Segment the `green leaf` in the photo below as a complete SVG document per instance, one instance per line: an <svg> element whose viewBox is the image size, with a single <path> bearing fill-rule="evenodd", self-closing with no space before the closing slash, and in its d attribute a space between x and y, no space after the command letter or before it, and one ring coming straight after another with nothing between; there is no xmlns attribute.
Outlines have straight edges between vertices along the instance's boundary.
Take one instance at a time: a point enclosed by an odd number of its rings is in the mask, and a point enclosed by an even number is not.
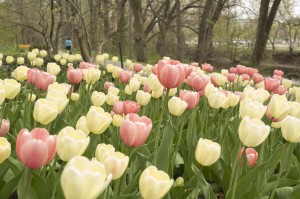
<svg viewBox="0 0 300 199"><path fill-rule="evenodd" d="M18 161L11 156L9 158L8 156L9 165L10 163L10 168L13 172L16 176L17 175L24 169L24 166Z"/></svg>
<svg viewBox="0 0 300 199"><path fill-rule="evenodd" d="M36 194L38 197L39 198L49 198L49 193L48 188L44 180L44 179L40 178L42 177L40 176L34 172L33 175L32 181L31 184L32 188L35 190Z"/></svg>
<svg viewBox="0 0 300 199"><path fill-rule="evenodd" d="M14 191L17 187L20 180L22 176L22 172L20 173L4 185L0 192L0 198L5 198L3 199L9 198L9 197Z"/></svg>
<svg viewBox="0 0 300 199"><path fill-rule="evenodd" d="M293 193L291 195L290 199L299 199L300 197L300 184L296 186L293 188Z"/></svg>
<svg viewBox="0 0 300 199"><path fill-rule="evenodd" d="M164 129L162 140L158 149L157 160L157 165L156 165L159 170L164 170L162 171L168 172L169 161L170 157L170 148L173 142L174 133L171 125L170 122L168 122Z"/></svg>
<svg viewBox="0 0 300 199"><path fill-rule="evenodd" d="M276 189L276 193L277 199L285 199L290 198L291 195L293 191L293 188L291 187L284 187Z"/></svg>

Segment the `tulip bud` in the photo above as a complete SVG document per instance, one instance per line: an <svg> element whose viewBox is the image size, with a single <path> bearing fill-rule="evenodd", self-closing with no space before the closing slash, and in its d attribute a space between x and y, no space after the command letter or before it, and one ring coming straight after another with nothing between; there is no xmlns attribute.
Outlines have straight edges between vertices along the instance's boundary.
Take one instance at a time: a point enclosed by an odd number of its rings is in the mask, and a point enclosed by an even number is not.
<svg viewBox="0 0 300 199"><path fill-rule="evenodd" d="M2 137L0 137L0 164L4 162L10 155L11 153L11 145L7 140L6 138Z"/></svg>
<svg viewBox="0 0 300 199"><path fill-rule="evenodd" d="M80 96L79 93L72 93L70 98L71 98L72 101L77 102L78 101Z"/></svg>
<svg viewBox="0 0 300 199"><path fill-rule="evenodd" d="M289 116L289 114L286 118L281 121L281 127L282 135L284 138L286 140L293 143L299 143L300 141L300 128L299 123L300 125L300 119L297 118L293 116Z"/></svg>
<svg viewBox="0 0 300 199"><path fill-rule="evenodd" d="M17 63L20 65L24 64L24 58L22 57L18 57L17 59Z"/></svg>
<svg viewBox="0 0 300 199"><path fill-rule="evenodd" d="M168 105L168 107L171 114L176 116L180 116L186 109L188 105L184 100L182 100L178 97L173 97L169 100Z"/></svg>
<svg viewBox="0 0 300 199"><path fill-rule="evenodd" d="M182 177L178 177L175 181L174 186L177 187L175 186L179 187L183 187L184 185L184 179Z"/></svg>
<svg viewBox="0 0 300 199"><path fill-rule="evenodd" d="M197 145L195 153L195 157L198 163L204 166L209 166L213 164L219 159L221 152L221 146L217 143L207 139L200 138L197 144Z"/></svg>
<svg viewBox="0 0 300 199"><path fill-rule="evenodd" d="M258 156L258 154L256 150L252 148L247 148L245 152L246 157L247 159L247 163L249 167L254 167L256 163ZM239 152L239 155L238 156L240 160L244 152L244 147L242 147Z"/></svg>
<svg viewBox="0 0 300 199"><path fill-rule="evenodd" d="M11 56L7 56L5 61L6 61L7 64L10 64L14 62L14 58Z"/></svg>
<svg viewBox="0 0 300 199"><path fill-rule="evenodd" d="M261 120L257 119L258 118L251 119L247 116L244 116L242 120L239 127L238 131L239 133L239 137L241 141L245 146L250 147L255 147L261 144L268 136L270 132L270 128L269 126L264 124Z"/></svg>
<svg viewBox="0 0 300 199"><path fill-rule="evenodd" d="M10 124L9 120L2 119L2 120L0 119L1 124L0 125L0 136L2 137L4 136L9 132Z"/></svg>

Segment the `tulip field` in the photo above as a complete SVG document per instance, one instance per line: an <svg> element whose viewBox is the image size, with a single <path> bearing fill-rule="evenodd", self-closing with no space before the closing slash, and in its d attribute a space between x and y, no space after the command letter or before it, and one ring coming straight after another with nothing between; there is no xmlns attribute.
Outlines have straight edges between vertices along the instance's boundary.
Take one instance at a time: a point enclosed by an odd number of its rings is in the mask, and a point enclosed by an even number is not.
<svg viewBox="0 0 300 199"><path fill-rule="evenodd" d="M0 54L0 199L16 198L23 199L94 199L98 198L111 199L218 199L300 199L300 88L292 81L285 78L284 71L277 70L270 76L262 76L257 69L240 65L216 72L211 64L185 63L165 57L154 65L135 63L130 60L124 61L124 68L119 66L118 57L105 54L97 55L93 63L83 62L80 54L60 54L50 57L45 50L34 49L25 55L17 57Z"/></svg>

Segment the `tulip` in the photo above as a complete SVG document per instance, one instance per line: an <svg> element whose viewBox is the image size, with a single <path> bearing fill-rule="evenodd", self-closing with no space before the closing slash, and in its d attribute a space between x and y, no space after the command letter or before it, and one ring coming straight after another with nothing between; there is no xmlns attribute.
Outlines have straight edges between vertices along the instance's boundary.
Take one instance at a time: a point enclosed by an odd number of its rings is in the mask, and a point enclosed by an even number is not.
<svg viewBox="0 0 300 199"><path fill-rule="evenodd" d="M31 93L32 94L29 94L27 99L31 101L32 102L36 100L36 95Z"/></svg>
<svg viewBox="0 0 300 199"><path fill-rule="evenodd" d="M69 55L67 59L69 63L70 61L70 63L74 62L74 55Z"/></svg>
<svg viewBox="0 0 300 199"><path fill-rule="evenodd" d="M96 58L96 63L99 64L104 65L104 56L102 55L97 55Z"/></svg>
<svg viewBox="0 0 300 199"><path fill-rule="evenodd" d="M17 80L21 82L25 81L27 79L28 67L24 66L18 66L11 74L12 77Z"/></svg>
<svg viewBox="0 0 300 199"><path fill-rule="evenodd" d="M66 65L67 61L66 59L60 59L60 61L59 61L62 66Z"/></svg>
<svg viewBox="0 0 300 199"><path fill-rule="evenodd" d="M282 120L281 125L281 129L283 138L288 141L294 143L299 143L300 141L300 128L299 123L300 125L300 119L293 116L289 116L289 115L284 119Z"/></svg>
<svg viewBox="0 0 300 199"><path fill-rule="evenodd" d="M120 72L119 77L119 81L123 83L128 83L130 80L132 75L130 71L124 70Z"/></svg>
<svg viewBox="0 0 300 199"><path fill-rule="evenodd" d="M47 56L47 51L45 50L41 50L39 53L40 56L44 58L45 57Z"/></svg>
<svg viewBox="0 0 300 199"><path fill-rule="evenodd" d="M113 116L112 122L114 126L119 127L120 127L124 120L124 117L120 116L122 115L116 114Z"/></svg>
<svg viewBox="0 0 300 199"><path fill-rule="evenodd" d="M109 90L110 87L115 85L114 84L113 82L105 82L104 84L104 88L105 90Z"/></svg>
<svg viewBox="0 0 300 199"><path fill-rule="evenodd" d="M254 74L252 77L252 81L253 79L254 83L257 83L255 84L262 82L264 79L264 77L258 73Z"/></svg>
<svg viewBox="0 0 300 199"><path fill-rule="evenodd" d="M84 76L84 80L85 80L87 84L93 84L100 79L101 73L102 72L98 69L92 68L87 69L83 70Z"/></svg>
<svg viewBox="0 0 300 199"><path fill-rule="evenodd" d="M238 65L237 64L236 69L237 74L243 74L247 73L247 67L242 65Z"/></svg>
<svg viewBox="0 0 300 199"><path fill-rule="evenodd" d="M94 91L91 96L91 100L93 105L99 107L103 105L106 100L106 95L104 93L100 92Z"/></svg>
<svg viewBox="0 0 300 199"><path fill-rule="evenodd" d="M202 64L201 69L202 67L202 70L209 73L213 71L213 66L212 66L209 64Z"/></svg>
<svg viewBox="0 0 300 199"><path fill-rule="evenodd" d="M78 120L76 124L76 130L80 130L82 131L88 136L90 132L88 128L87 129L86 118L85 116L81 116Z"/></svg>
<svg viewBox="0 0 300 199"><path fill-rule="evenodd" d="M154 166L148 166L142 173L139 180L139 187L141 194L144 199L160 199L164 197L171 188L173 184L173 179L172 181L166 172L159 170Z"/></svg>
<svg viewBox="0 0 300 199"><path fill-rule="evenodd" d="M75 102L77 102L78 101L80 97L79 93L72 93L70 97L71 100Z"/></svg>
<svg viewBox="0 0 300 199"><path fill-rule="evenodd" d="M112 120L112 118L110 114L106 112L100 107L91 106L86 116L86 125L90 132L91 132L95 134L101 134L107 129L110 124ZM102 122L99 122L100 121Z"/></svg>
<svg viewBox="0 0 300 199"><path fill-rule="evenodd" d="M3 81L0 80L0 105L5 101L6 95L6 89L4 84Z"/></svg>
<svg viewBox="0 0 300 199"><path fill-rule="evenodd" d="M277 90L280 85L280 82L278 80L271 78L267 78L264 80L265 88L265 89L271 92L273 92Z"/></svg>
<svg viewBox="0 0 300 199"><path fill-rule="evenodd" d="M47 164L54 158L56 151L56 137L51 135L49 135L49 133L46 129L42 128L35 128L30 132L26 129L22 129L18 135L17 138L16 148L18 159L27 167L31 169L37 169Z"/></svg>
<svg viewBox="0 0 300 199"><path fill-rule="evenodd" d="M143 66L144 65L136 63L135 65L134 63L134 71L136 72L140 72L142 70Z"/></svg>
<svg viewBox="0 0 300 199"><path fill-rule="evenodd" d="M59 62L61 58L61 55L60 54L56 54L54 57L55 61Z"/></svg>
<svg viewBox="0 0 300 199"><path fill-rule="evenodd" d="M114 103L113 108L113 112L116 114L120 114L121 116L124 112L123 103L123 101L118 101Z"/></svg>
<svg viewBox="0 0 300 199"><path fill-rule="evenodd" d="M64 128L58 133L58 134L56 142L56 148L58 156L64 161L68 161L72 158L79 155L82 155L85 151L89 143L90 139L83 131L79 130L76 130L72 127L68 126Z"/></svg>
<svg viewBox="0 0 300 199"><path fill-rule="evenodd" d="M11 56L7 56L5 60L7 64L10 64L14 62L14 58Z"/></svg>
<svg viewBox="0 0 300 199"><path fill-rule="evenodd" d="M148 117L144 116L139 117L137 114L131 114L133 113L126 115L125 119L121 125L120 128L120 134L121 138L126 145L129 146L137 147L141 145L145 142L149 135L152 128L152 121Z"/></svg>
<svg viewBox="0 0 300 199"><path fill-rule="evenodd" d="M6 92L5 93L5 97L8 99L12 99L16 97L19 93L21 88L21 84L16 81L17 80L11 79L4 79L4 84Z"/></svg>
<svg viewBox="0 0 300 199"><path fill-rule="evenodd" d="M125 88L125 93L128 95L132 95L132 90L131 90L129 85L126 85Z"/></svg>
<svg viewBox="0 0 300 199"><path fill-rule="evenodd" d="M293 81L288 79L283 79L282 82L282 86L287 89L291 87L293 85Z"/></svg>
<svg viewBox="0 0 300 199"><path fill-rule="evenodd" d="M4 162L10 155L11 153L11 145L7 140L6 138L2 137L0 137L0 164Z"/></svg>
<svg viewBox="0 0 300 199"><path fill-rule="evenodd" d="M247 160L247 163L249 167L254 167L257 161L258 155L257 151L255 149L251 148L247 148L245 152ZM242 147L239 152L239 155L238 156L240 160L244 152L244 147Z"/></svg>
<svg viewBox="0 0 300 199"><path fill-rule="evenodd" d="M61 71L60 66L55 63L53 63L49 62L47 65L47 71L49 74L56 75Z"/></svg>
<svg viewBox="0 0 300 199"><path fill-rule="evenodd" d="M197 145L195 153L195 157L198 163L204 166L209 166L213 164L219 159L221 152L221 146L217 143L207 139L200 138L197 144Z"/></svg>
<svg viewBox="0 0 300 199"><path fill-rule="evenodd" d="M162 84L160 83L156 75L152 74L150 74L147 79L147 86L148 86L150 90L155 91L160 90L162 88Z"/></svg>
<svg viewBox="0 0 300 199"><path fill-rule="evenodd" d="M38 88L43 90L47 90L49 85L55 82L55 76L37 69L29 69L27 74L28 82L34 85Z"/></svg>
<svg viewBox="0 0 300 199"><path fill-rule="evenodd" d="M227 102L227 98L225 94L222 92L218 91L214 92L213 90L213 92L209 94L208 99L209 104L212 108L217 109L221 107Z"/></svg>
<svg viewBox="0 0 300 199"><path fill-rule="evenodd" d="M185 78L185 70L181 63L180 62L166 61L162 60L158 62L157 67L157 76L160 82L164 87L169 88L173 88L177 87L181 85Z"/></svg>
<svg viewBox="0 0 300 199"><path fill-rule="evenodd" d="M113 62L118 62L118 57L117 56L113 56L112 59Z"/></svg>
<svg viewBox="0 0 300 199"><path fill-rule="evenodd" d="M275 69L273 73L275 75L279 76L283 76L284 72L281 70L279 70Z"/></svg>
<svg viewBox="0 0 300 199"><path fill-rule="evenodd" d="M112 178L111 174L107 175L104 165L95 159L89 160L85 157L81 156L77 156L72 158L65 167L62 173L60 181L64 195L66 199L93 199L98 197L106 188L109 184Z"/></svg>
<svg viewBox="0 0 300 199"><path fill-rule="evenodd" d="M0 119L1 124L0 125L0 136L3 137L8 133L10 128L10 124L9 120L2 119L2 120Z"/></svg>
<svg viewBox="0 0 300 199"><path fill-rule="evenodd" d="M239 102L241 97L237 94L236 93L228 92L227 99L228 105L231 107L235 107Z"/></svg>
<svg viewBox="0 0 300 199"><path fill-rule="evenodd" d="M248 75L252 77L254 76L252 75L258 74L258 69L254 68L248 67L246 72L247 72Z"/></svg>
<svg viewBox="0 0 300 199"><path fill-rule="evenodd" d="M44 62L43 58L37 58L33 61L35 61L35 65L39 67L41 67L44 63Z"/></svg>
<svg viewBox="0 0 300 199"><path fill-rule="evenodd" d="M128 165L129 161L129 157L124 155L123 153L117 152L114 151L114 148L106 148L106 145L104 148L103 144L99 144L96 149L96 159L100 162L104 164L107 173L111 173L114 180L115 180L121 177L125 171Z"/></svg>
<svg viewBox="0 0 300 199"><path fill-rule="evenodd" d="M188 105L188 103L178 97L174 97L176 96L173 97L169 100L168 105L169 110L172 115L179 116L187 109Z"/></svg>
<svg viewBox="0 0 300 199"><path fill-rule="evenodd" d="M138 80L134 78L132 78L129 83L129 87L132 92L134 92L138 91L140 87L140 83L139 80Z"/></svg>
<svg viewBox="0 0 300 199"><path fill-rule="evenodd" d="M267 114L268 119L276 121L276 120L278 121L284 118L290 113L291 109L291 108L287 99L285 96L282 96L275 94L271 99L268 105L267 110Z"/></svg>
<svg viewBox="0 0 300 199"><path fill-rule="evenodd" d="M77 61L78 62L82 60L82 56L79 54L75 54L74 57L74 61Z"/></svg>
<svg viewBox="0 0 300 199"><path fill-rule="evenodd" d="M282 95L286 93L286 88L283 86L279 86L273 93L275 94Z"/></svg>
<svg viewBox="0 0 300 199"><path fill-rule="evenodd" d="M57 105L50 100L41 98L42 99L37 100L35 103L33 114L34 119L38 122L44 125L46 125L53 121L57 116L58 114L58 109Z"/></svg>
<svg viewBox="0 0 300 199"><path fill-rule="evenodd" d="M232 73L229 73L227 76L227 80L230 82L234 82L236 79L236 74Z"/></svg>
<svg viewBox="0 0 300 199"><path fill-rule="evenodd" d="M111 86L110 88L109 86L108 93L112 93L113 94L118 95L120 90L117 88L113 86Z"/></svg>
<svg viewBox="0 0 300 199"><path fill-rule="evenodd" d="M209 82L209 80L203 76L193 76L195 77L190 77L191 81L191 85L189 86L192 86L194 90L199 91L204 90Z"/></svg>
<svg viewBox="0 0 300 199"><path fill-rule="evenodd" d="M127 101L123 102L123 110L125 115L126 115L130 113L138 113L140 109L140 105L137 103L133 101L125 100Z"/></svg>
<svg viewBox="0 0 300 199"><path fill-rule="evenodd" d="M238 131L239 133L239 137L241 141L245 146L250 147L255 147L261 144L268 136L270 132L270 128L269 126L264 124L261 120L257 119L258 118L251 119L247 116L244 116L242 120L239 127Z"/></svg>
<svg viewBox="0 0 300 199"><path fill-rule="evenodd" d="M267 107L263 105L263 104L256 101L254 101L250 99L247 98L242 101L241 100L239 112L241 117L247 116L251 118L252 119L254 118L261 119L264 115L266 113Z"/></svg>
<svg viewBox="0 0 300 199"><path fill-rule="evenodd" d="M106 102L107 104L112 106L113 104L114 106L115 102L119 101L119 96L116 95L111 93L108 93L106 96Z"/></svg>
<svg viewBox="0 0 300 199"><path fill-rule="evenodd" d="M153 91L151 92L151 96L154 98L158 98L162 96L163 95L163 91L164 89L162 86L159 90Z"/></svg>
<svg viewBox="0 0 300 199"><path fill-rule="evenodd" d="M292 116L296 117L300 119L300 103L298 102L288 102L290 107L290 113L288 113Z"/></svg>
<svg viewBox="0 0 300 199"><path fill-rule="evenodd" d="M17 63L20 65L24 64L24 60L25 61L23 57L18 57L17 59Z"/></svg>
<svg viewBox="0 0 300 199"><path fill-rule="evenodd" d="M143 91L142 90L138 90L140 91L137 91L136 98L137 103L142 106L146 106L150 101L151 97L151 94Z"/></svg>
<svg viewBox="0 0 300 199"><path fill-rule="evenodd" d="M180 99L184 100L188 105L187 104L187 109L190 110L194 108L198 103L200 98L198 93L196 92L185 90L180 90L180 91L179 95Z"/></svg>
<svg viewBox="0 0 300 199"><path fill-rule="evenodd" d="M90 69L91 68L96 69L96 65L92 64L91 64L87 62L82 61L81 63L80 61L79 68L82 69Z"/></svg>
<svg viewBox="0 0 300 199"><path fill-rule="evenodd" d="M60 113L64 110L67 105L69 101L69 100L65 94L60 92L48 92L46 96L46 99L52 102L56 105L58 109L58 113Z"/></svg>
<svg viewBox="0 0 300 199"><path fill-rule="evenodd" d="M218 73L214 73L211 77L210 79L212 83L216 86L224 86L227 81L228 81L227 78L222 75Z"/></svg>
<svg viewBox="0 0 300 199"><path fill-rule="evenodd" d="M61 83L60 84L56 82L53 82L55 83L49 85L47 91L48 93L53 92L60 93L64 95L68 95L68 94L73 91L70 91L71 86L69 84Z"/></svg>

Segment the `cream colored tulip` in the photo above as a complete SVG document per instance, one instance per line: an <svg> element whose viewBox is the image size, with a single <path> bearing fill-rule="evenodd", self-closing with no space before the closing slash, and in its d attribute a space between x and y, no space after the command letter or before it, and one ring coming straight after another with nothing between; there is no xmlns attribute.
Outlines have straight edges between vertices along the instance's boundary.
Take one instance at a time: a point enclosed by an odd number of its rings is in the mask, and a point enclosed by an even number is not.
<svg viewBox="0 0 300 199"><path fill-rule="evenodd" d="M37 48L36 48L31 51L37 55L39 55L39 49Z"/></svg>
<svg viewBox="0 0 300 199"><path fill-rule="evenodd" d="M11 74L12 77L17 80L21 82L25 81L27 78L28 67L24 66L18 66Z"/></svg>
<svg viewBox="0 0 300 199"><path fill-rule="evenodd" d="M131 90L129 85L126 85L125 88L125 93L128 95L132 95L132 90Z"/></svg>
<svg viewBox="0 0 300 199"><path fill-rule="evenodd" d="M113 86L110 86L108 90L108 93L112 93L113 94L118 95L120 90L117 88Z"/></svg>
<svg viewBox="0 0 300 199"><path fill-rule="evenodd" d="M275 94L271 99L268 105L268 113L273 117L271 118L281 119L285 118L291 111L291 107L289 105L287 98L283 95L279 95Z"/></svg>
<svg viewBox="0 0 300 199"><path fill-rule="evenodd" d="M28 96L28 100L32 101L32 102L36 100L36 95L34 94L29 94Z"/></svg>
<svg viewBox="0 0 300 199"><path fill-rule="evenodd" d="M230 107L234 107L238 104L240 100L240 96L235 94L231 92L228 92L227 99L228 104Z"/></svg>
<svg viewBox="0 0 300 199"><path fill-rule="evenodd" d="M71 98L72 101L77 102L78 101L80 97L79 93L72 93L70 98Z"/></svg>
<svg viewBox="0 0 300 199"><path fill-rule="evenodd" d="M63 192L66 199L93 199L98 198L101 193L106 189L112 179L112 175L106 173L104 165L95 159L90 160L85 157L81 156L77 156L72 158L65 167L62 173L60 180Z"/></svg>
<svg viewBox="0 0 300 199"><path fill-rule="evenodd" d="M118 62L118 57L117 56L113 56L112 59L113 62Z"/></svg>
<svg viewBox="0 0 300 199"><path fill-rule="evenodd" d="M115 152L115 148L112 146L114 145L102 143L100 144L98 144L96 149L95 156L98 161L101 162L105 159L106 156L113 152Z"/></svg>
<svg viewBox="0 0 300 199"><path fill-rule="evenodd" d="M85 116L81 116L78 120L76 124L76 130L80 130L82 131L88 136L90 132L88 128L87 129L86 118Z"/></svg>
<svg viewBox="0 0 300 199"><path fill-rule="evenodd" d="M93 105L98 107L103 105L106 100L106 95L104 93L100 92L94 91L91 96L91 100Z"/></svg>
<svg viewBox="0 0 300 199"><path fill-rule="evenodd" d="M147 82L148 87L153 91L157 91L161 89L163 87L161 83L159 81L156 75L152 74L151 73L148 77Z"/></svg>
<svg viewBox="0 0 300 199"><path fill-rule="evenodd" d="M54 57L55 61L58 62L61 60L61 55L60 54L56 54Z"/></svg>
<svg viewBox="0 0 300 199"><path fill-rule="evenodd" d="M2 137L0 137L0 164L4 162L10 155L11 153L11 145L7 140L6 138Z"/></svg>
<svg viewBox="0 0 300 199"><path fill-rule="evenodd" d="M82 56L79 54L75 54L74 57L74 61L77 61L78 62L82 60Z"/></svg>
<svg viewBox="0 0 300 199"><path fill-rule="evenodd" d="M239 137L241 141L245 146L250 147L255 147L259 145L263 142L265 141L265 140L268 136L270 132L270 128L269 126L264 124L261 120L257 119L258 118L251 119L247 116L244 116L242 120L239 127L238 131L239 133Z"/></svg>
<svg viewBox="0 0 300 199"><path fill-rule="evenodd" d="M35 103L33 114L34 119L38 122L44 125L46 125L53 121L57 116L58 114L58 109L57 105L50 100L48 99L40 98L42 99L37 100Z"/></svg>
<svg viewBox="0 0 300 199"><path fill-rule="evenodd" d="M111 106L114 105L115 102L119 101L119 96L116 95L111 93L109 93L106 95L106 99L105 102L109 105Z"/></svg>
<svg viewBox="0 0 300 199"><path fill-rule="evenodd" d="M6 91L5 87L4 82L0 80L0 105L5 101L6 97Z"/></svg>
<svg viewBox="0 0 300 199"><path fill-rule="evenodd" d="M178 97L173 97L169 100L168 105L169 111L172 115L179 116L186 110L188 104L183 100L182 100Z"/></svg>
<svg viewBox="0 0 300 199"><path fill-rule="evenodd" d="M11 79L4 79L3 84L4 82L5 90L6 88L5 97L8 99L12 99L16 97L19 93L21 88L21 84L16 81L17 80Z"/></svg>
<svg viewBox="0 0 300 199"><path fill-rule="evenodd" d="M28 52L27 55L28 60L32 62L33 61L36 59L36 53L34 52Z"/></svg>
<svg viewBox="0 0 300 199"><path fill-rule="evenodd" d="M41 67L44 63L44 59L42 58L37 58L33 61L35 61L35 65L39 67Z"/></svg>
<svg viewBox="0 0 300 199"><path fill-rule="evenodd" d="M47 99L51 101L56 105L58 109L58 113L60 113L64 110L67 105L69 101L69 98L68 100L67 96L60 92L48 92L46 96L46 100Z"/></svg>
<svg viewBox="0 0 300 199"><path fill-rule="evenodd" d="M63 93L65 95L69 94L71 87L71 85L64 83L60 83L54 82L54 83L49 85L47 90L48 94L50 92L56 92Z"/></svg>
<svg viewBox="0 0 300 199"><path fill-rule="evenodd" d="M195 158L199 164L203 165L204 166L209 166L213 164L219 159L221 152L221 146L217 143L207 139L200 138L197 144L196 150L195 153Z"/></svg>
<svg viewBox="0 0 300 199"><path fill-rule="evenodd" d="M40 57L44 58L45 57L46 57L48 53L47 52L46 50L41 50L39 53Z"/></svg>
<svg viewBox="0 0 300 199"><path fill-rule="evenodd" d="M106 53L101 54L103 55L105 60L108 60L109 59L109 55L110 54Z"/></svg>
<svg viewBox="0 0 300 199"><path fill-rule="evenodd" d="M5 60L7 64L10 64L14 62L14 57L11 56L7 56Z"/></svg>
<svg viewBox="0 0 300 199"><path fill-rule="evenodd" d="M219 91L214 92L213 90L213 92L209 94L208 98L208 102L211 107L215 109L221 108L227 101L227 97L226 96L223 92Z"/></svg>
<svg viewBox="0 0 300 199"><path fill-rule="evenodd" d="M138 79L134 78L131 78L130 82L129 83L130 90L134 92L138 91L140 87L140 83Z"/></svg>
<svg viewBox="0 0 300 199"><path fill-rule="evenodd" d="M79 130L76 130L72 127L68 126L64 128L63 128L58 134L56 141L56 150L59 157L64 161L68 161L72 158L79 155L82 155L85 151L89 143L90 139L83 131Z"/></svg>
<svg viewBox="0 0 300 199"><path fill-rule="evenodd" d="M59 62L61 63L59 64L63 66L67 64L67 60L62 58L62 60L61 58Z"/></svg>
<svg viewBox="0 0 300 199"><path fill-rule="evenodd" d="M50 61L47 65L47 72L51 74L56 75L61 71L60 66L55 63L51 62Z"/></svg>
<svg viewBox="0 0 300 199"><path fill-rule="evenodd" d="M296 117L300 119L300 103L298 102L293 102L289 101L290 113L288 113L292 116Z"/></svg>
<svg viewBox="0 0 300 199"><path fill-rule="evenodd" d="M293 81L288 79L285 79L285 77L282 81L282 85L287 89L291 87L293 85Z"/></svg>
<svg viewBox="0 0 300 199"><path fill-rule="evenodd" d="M18 65L20 65L24 64L25 61L23 57L18 57L17 60Z"/></svg>
<svg viewBox="0 0 300 199"><path fill-rule="evenodd" d="M262 104L262 103L255 101L252 100L248 98L245 98L247 99L242 100L240 104L239 112L241 117L248 116L252 119L254 118L261 119L265 114L266 113L267 107Z"/></svg>
<svg viewBox="0 0 300 199"><path fill-rule="evenodd" d="M149 103L151 98L151 94L143 91L144 90L138 90L136 95L136 99L137 103L141 105L141 106L145 106Z"/></svg>
<svg viewBox="0 0 300 199"><path fill-rule="evenodd" d="M112 122L114 126L119 127L120 127L124 120L124 117L120 116L122 115L116 114L113 116Z"/></svg>
<svg viewBox="0 0 300 199"><path fill-rule="evenodd" d="M98 69L92 68L87 69L83 70L84 76L84 80L85 80L87 84L93 84L100 79L101 73L102 72Z"/></svg>
<svg viewBox="0 0 300 199"><path fill-rule="evenodd" d="M103 55L97 55L96 58L96 63L99 64L104 65L104 60L105 62L104 57Z"/></svg>
<svg viewBox="0 0 300 199"><path fill-rule="evenodd" d="M281 127L282 135L284 138L286 140L293 143L299 143L300 141L300 119L293 116L289 116L289 114L286 118L281 121Z"/></svg>
<svg viewBox="0 0 300 199"><path fill-rule="evenodd" d="M106 112L100 107L91 106L91 107L86 116L86 124L89 131L95 134L102 134L108 127L112 121L112 118L110 114ZM102 122L99 122L100 121Z"/></svg>
<svg viewBox="0 0 300 199"><path fill-rule="evenodd" d="M154 98L160 98L163 94L163 87L159 88L161 89L155 91L151 91L151 96Z"/></svg>
<svg viewBox="0 0 300 199"><path fill-rule="evenodd" d="M169 90L168 96L175 96L177 92L177 88L173 88Z"/></svg>
<svg viewBox="0 0 300 199"><path fill-rule="evenodd" d="M166 172L158 170L155 166L148 166L142 173L139 180L139 186L140 192L143 198L146 199L160 199L164 197L171 188L173 184L173 179L172 181Z"/></svg>
<svg viewBox="0 0 300 199"><path fill-rule="evenodd" d="M69 54L67 53L63 53L62 55L62 59L63 59L67 60L69 56Z"/></svg>

